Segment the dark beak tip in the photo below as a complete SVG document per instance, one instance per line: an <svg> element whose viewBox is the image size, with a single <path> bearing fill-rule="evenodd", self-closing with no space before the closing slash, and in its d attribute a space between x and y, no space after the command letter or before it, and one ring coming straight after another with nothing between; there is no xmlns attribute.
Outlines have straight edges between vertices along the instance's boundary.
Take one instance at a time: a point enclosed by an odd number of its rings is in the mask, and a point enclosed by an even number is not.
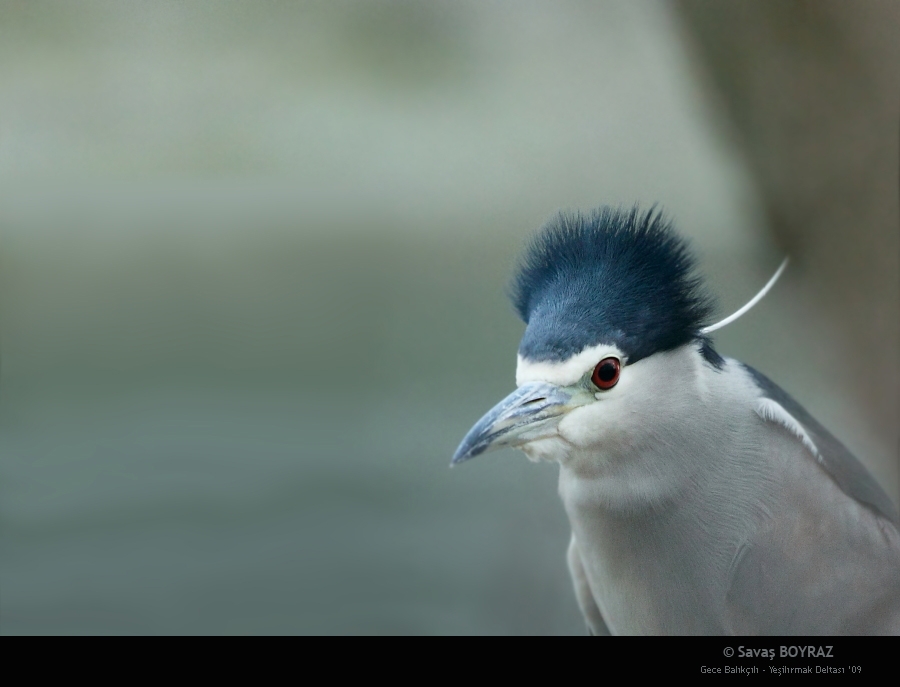
<svg viewBox="0 0 900 687"><path fill-rule="evenodd" d="M473 458L478 455L481 451L475 451L473 452L469 450L462 451L458 450L454 455L451 461L450 466L451 468L456 466Z"/></svg>
<svg viewBox="0 0 900 687"><path fill-rule="evenodd" d="M462 445L459 446L454 454L449 467L453 467L478 456L486 451L489 447L489 442L480 441L472 445L471 442L464 440Z"/></svg>

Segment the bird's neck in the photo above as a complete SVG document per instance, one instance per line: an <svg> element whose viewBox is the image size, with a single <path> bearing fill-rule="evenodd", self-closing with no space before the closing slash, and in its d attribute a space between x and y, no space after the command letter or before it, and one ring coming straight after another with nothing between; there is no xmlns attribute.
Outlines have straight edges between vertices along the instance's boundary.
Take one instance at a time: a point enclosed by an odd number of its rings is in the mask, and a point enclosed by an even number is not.
<svg viewBox="0 0 900 687"><path fill-rule="evenodd" d="M661 632L720 632L714 612L725 595L724 582L733 551L731 544L741 540L755 517L754 504L742 498L754 489L732 489L745 476L750 480L760 457L742 440L755 416L747 400L755 393L746 386L741 366L729 360L721 371L711 371L683 402L692 411L689 420L673 412L670 423L655 418L652 433L648 433L646 424L629 440L609 444L599 460L595 450L572 451L560 464L559 488L576 540L599 597L643 605L643 622ZM697 627L669 626L670 619L688 617ZM711 614L705 617L687 607L710 609ZM614 625L617 609L603 609ZM622 610L621 618L638 617ZM629 632L629 627L618 627L614 631Z"/></svg>

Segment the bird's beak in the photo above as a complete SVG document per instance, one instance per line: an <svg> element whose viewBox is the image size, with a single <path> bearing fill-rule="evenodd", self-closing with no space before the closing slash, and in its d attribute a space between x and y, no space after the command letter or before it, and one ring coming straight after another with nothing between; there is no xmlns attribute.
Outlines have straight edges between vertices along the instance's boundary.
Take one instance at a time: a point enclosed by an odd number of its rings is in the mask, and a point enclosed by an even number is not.
<svg viewBox="0 0 900 687"><path fill-rule="evenodd" d="M454 454L451 465L455 465L488 451L507 446L518 446L546 436L558 418L580 403L572 403L575 390L543 382L530 382L522 385L483 416L467 434Z"/></svg>

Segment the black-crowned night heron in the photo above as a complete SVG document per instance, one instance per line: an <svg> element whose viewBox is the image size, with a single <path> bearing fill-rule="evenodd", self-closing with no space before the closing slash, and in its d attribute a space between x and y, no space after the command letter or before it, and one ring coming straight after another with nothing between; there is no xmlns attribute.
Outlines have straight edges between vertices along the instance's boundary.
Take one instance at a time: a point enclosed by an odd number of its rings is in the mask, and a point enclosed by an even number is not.
<svg viewBox="0 0 900 687"><path fill-rule="evenodd" d="M466 436L452 460L455 464L504 445L520 448L532 459L559 463L559 489L572 529L568 558L576 595L590 631L595 634L843 634L900 632L900 527L893 503L851 453L785 392L755 369L716 353L708 335L727 321L709 326L710 302L701 292L686 245L659 214L603 208L588 215L559 215L531 242L513 283L513 302L526 327L519 349L515 391L484 416Z"/></svg>

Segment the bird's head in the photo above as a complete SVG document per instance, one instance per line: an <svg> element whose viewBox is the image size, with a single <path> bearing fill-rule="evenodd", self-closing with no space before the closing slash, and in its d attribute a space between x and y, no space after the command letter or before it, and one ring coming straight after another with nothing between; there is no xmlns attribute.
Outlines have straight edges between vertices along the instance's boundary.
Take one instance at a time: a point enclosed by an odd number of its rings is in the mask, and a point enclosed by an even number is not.
<svg viewBox="0 0 900 687"><path fill-rule="evenodd" d="M562 214L549 222L531 242L513 280L511 298L526 327L518 352L517 389L488 412L466 435L452 461L456 464L493 449L508 446L521 448L530 458L560 460L575 447L640 448L641 441L662 440L669 429L676 428L693 395L699 393L703 368L714 369L723 364L703 332L712 304L702 292L686 245L659 212L602 208L589 214Z"/></svg>

